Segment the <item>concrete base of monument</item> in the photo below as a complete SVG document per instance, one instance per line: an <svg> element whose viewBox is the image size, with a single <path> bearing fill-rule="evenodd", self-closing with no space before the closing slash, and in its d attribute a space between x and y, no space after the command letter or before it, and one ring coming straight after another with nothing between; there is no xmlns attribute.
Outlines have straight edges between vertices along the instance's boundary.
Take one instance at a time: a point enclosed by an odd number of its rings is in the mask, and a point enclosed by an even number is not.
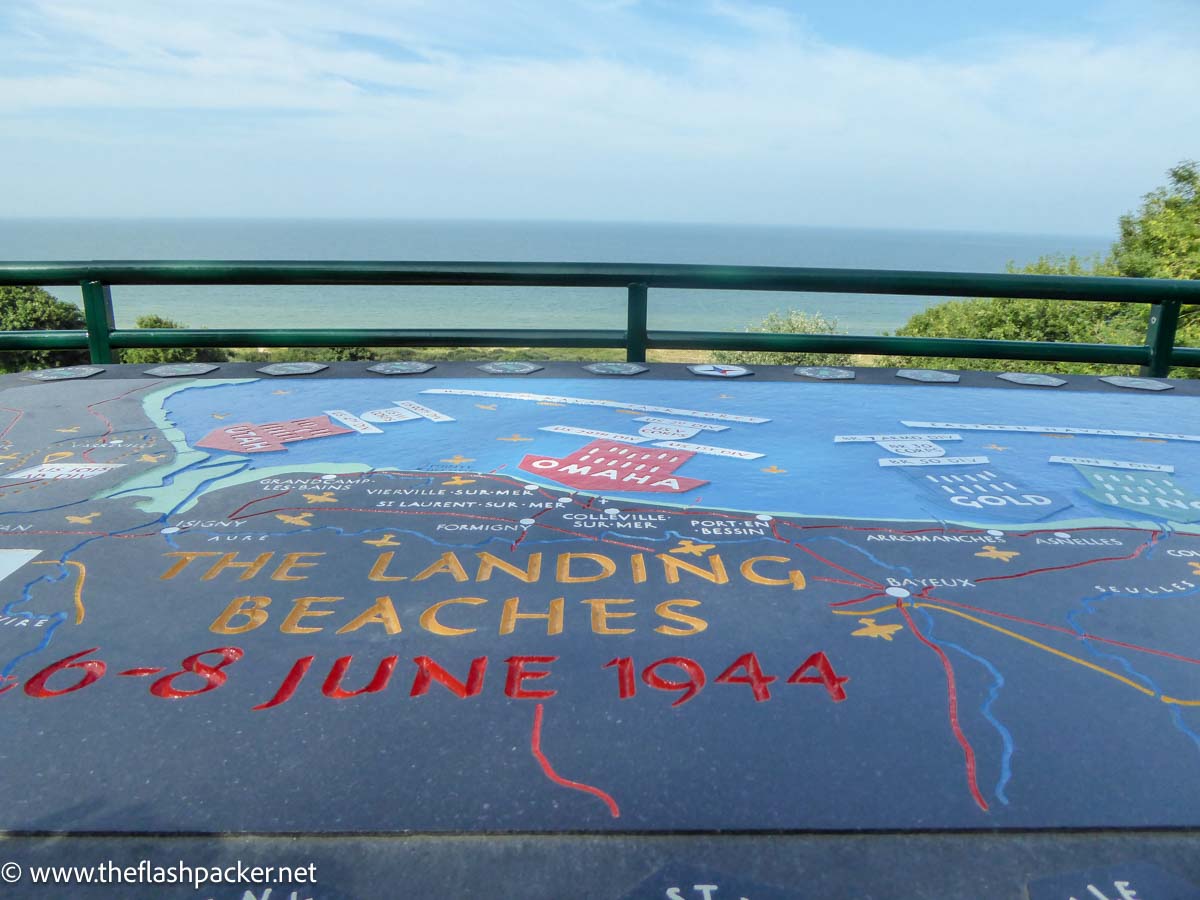
<svg viewBox="0 0 1200 900"><path fill-rule="evenodd" d="M13 858L33 865L141 858L317 866L320 890L275 883L273 896L364 896L401 883L412 896L627 897L725 897L862 896L1079 897L1168 896L1169 878L1197 881L1200 767L1200 469L1200 384L1165 380L1169 391L1073 376L1060 385L963 372L957 381L914 373L773 369L727 376L661 364L630 374L566 364L488 372L462 363L375 373L364 362L282 377L231 364L200 375L114 366L80 378L0 377L0 700L8 728L0 749L0 822Z"/></svg>

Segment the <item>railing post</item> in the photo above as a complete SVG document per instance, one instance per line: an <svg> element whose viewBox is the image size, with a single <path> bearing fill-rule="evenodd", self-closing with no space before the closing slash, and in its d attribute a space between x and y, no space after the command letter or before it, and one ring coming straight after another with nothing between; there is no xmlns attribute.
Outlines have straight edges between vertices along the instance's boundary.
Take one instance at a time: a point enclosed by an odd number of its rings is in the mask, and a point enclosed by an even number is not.
<svg viewBox="0 0 1200 900"><path fill-rule="evenodd" d="M112 363L112 349L110 343L110 335L115 326L114 321L110 286L97 281L84 281L82 285L85 321L87 325L90 360L94 363Z"/></svg>
<svg viewBox="0 0 1200 900"><path fill-rule="evenodd" d="M632 362L646 362L647 328L648 286L643 283L635 283L628 286L627 308L626 359Z"/></svg>
<svg viewBox="0 0 1200 900"><path fill-rule="evenodd" d="M1181 302L1177 300L1167 300L1159 304L1151 304L1146 340L1146 344L1150 351L1149 363L1141 368L1141 374L1156 377L1166 377L1171 367L1171 355L1175 343L1177 328L1181 310Z"/></svg>

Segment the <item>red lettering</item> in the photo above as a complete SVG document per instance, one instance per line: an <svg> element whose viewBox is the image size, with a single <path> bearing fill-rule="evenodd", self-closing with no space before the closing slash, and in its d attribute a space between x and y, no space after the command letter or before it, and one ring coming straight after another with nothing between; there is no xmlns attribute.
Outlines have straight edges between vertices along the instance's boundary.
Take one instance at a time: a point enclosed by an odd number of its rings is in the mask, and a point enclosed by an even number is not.
<svg viewBox="0 0 1200 900"><path fill-rule="evenodd" d="M341 686L342 680L352 661L353 656L345 656L337 659L331 669L322 687L322 693L327 697L335 699L345 699L369 693L376 693L387 687L399 656L390 656L383 659L378 664L372 680L364 687L354 691L346 691Z"/></svg>
<svg viewBox="0 0 1200 900"><path fill-rule="evenodd" d="M752 688L753 694L756 702L762 702L770 699L769 683L779 679L775 676L768 676L763 673L756 655L752 652L742 655L715 679L717 683L736 684L749 684ZM740 670L746 674L734 674Z"/></svg>
<svg viewBox="0 0 1200 900"><path fill-rule="evenodd" d="M846 692L842 686L850 678L837 675L826 656L823 652L815 652L786 680L790 684L823 684L833 702L840 702L846 700ZM806 676L802 673L814 668L818 671L818 676Z"/></svg>
<svg viewBox="0 0 1200 900"><path fill-rule="evenodd" d="M628 699L634 697L636 693L636 685L634 669L632 658L626 657L612 659L601 668L617 667L618 675L618 681L619 699Z"/></svg>
<svg viewBox="0 0 1200 900"><path fill-rule="evenodd" d="M98 650L100 648L91 648L67 657L39 671L24 686L24 691L29 697L41 698L58 697L81 689L100 679L106 673L106 664L99 660L87 660L77 661L82 657ZM82 669L84 673L82 678L72 686L57 690L51 690L46 687L47 681L56 673L71 669Z"/></svg>
<svg viewBox="0 0 1200 900"><path fill-rule="evenodd" d="M487 657L479 657L472 660L465 685L443 668L430 657L422 656L413 659L418 668L410 693L413 698L427 693L434 680L449 690L460 699L478 695L483 686L485 673L488 661Z"/></svg>
<svg viewBox="0 0 1200 900"><path fill-rule="evenodd" d="M558 656L513 656L505 660L508 666L505 688L506 696L517 699L543 699L553 696L558 692L552 689L543 690L523 688L524 680L535 680L548 677L551 673L547 671L526 671L527 664L550 664L557 660Z"/></svg>
<svg viewBox="0 0 1200 900"><path fill-rule="evenodd" d="M274 696L265 703L252 707L253 710L262 710L269 709L287 702L293 695L296 689L307 673L315 657L307 656L298 659L293 665Z"/></svg>
<svg viewBox="0 0 1200 900"><path fill-rule="evenodd" d="M244 652L238 647L223 647L204 651L187 657L182 661L181 670L164 676L153 683L149 690L155 696L166 699L180 699L195 696L216 689L226 683L228 675L223 669L242 658ZM174 686L175 679L189 674L198 676L205 681L203 686L193 690L182 690ZM202 657L209 654L220 654L220 660L212 666L200 661Z"/></svg>
<svg viewBox="0 0 1200 900"><path fill-rule="evenodd" d="M706 683L706 677L702 667L694 660L684 657L667 657L651 664L642 671L642 679L649 686L658 690L669 691L682 691L685 692L670 705L673 707L680 706L696 696ZM677 682L663 678L657 674L658 667L668 665L674 666L682 670L688 677L686 681Z"/></svg>

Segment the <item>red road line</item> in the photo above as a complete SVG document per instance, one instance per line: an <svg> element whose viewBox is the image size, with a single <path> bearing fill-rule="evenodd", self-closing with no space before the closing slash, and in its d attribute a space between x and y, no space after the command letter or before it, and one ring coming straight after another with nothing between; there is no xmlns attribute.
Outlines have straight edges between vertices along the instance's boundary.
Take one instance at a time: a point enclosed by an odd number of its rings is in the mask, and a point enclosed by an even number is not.
<svg viewBox="0 0 1200 900"><path fill-rule="evenodd" d="M102 441L114 431L113 423L106 416L96 411L94 407L123 398L135 392L147 389L153 385L141 385L114 397L109 398L90 404L85 407L90 414L102 420L106 426L105 432L97 438ZM92 462L90 454L100 447L87 449L81 456L87 462Z"/></svg>
<svg viewBox="0 0 1200 900"><path fill-rule="evenodd" d="M1155 532L1147 543L1142 544L1132 553L1124 556L1099 558L1058 566L1040 568L1024 572L1005 575L991 576L975 579L976 584L984 582L1000 580L1009 580L1043 573L1075 569L1098 563L1118 561L1128 561L1136 558L1155 544L1161 533Z"/></svg>
<svg viewBox="0 0 1200 900"><path fill-rule="evenodd" d="M860 587L871 587L872 585L860 582L848 581L840 579L828 578L820 576L814 576L812 580L817 581Z"/></svg>
<svg viewBox="0 0 1200 900"><path fill-rule="evenodd" d="M897 605L913 634L924 644L933 650L938 656L946 674L949 718L952 730L963 752L968 785L973 798L979 807L986 812L989 808L978 787L975 756L973 748L960 726L958 719L958 703L956 683L952 664L942 649L923 635L918 628L903 603L898 602Z"/></svg>
<svg viewBox="0 0 1200 900"><path fill-rule="evenodd" d="M235 513L227 518L238 521L279 512L350 512L395 515L430 516L446 516L446 512L438 512L418 510L341 507L322 507L317 510L307 507L281 507L239 516ZM540 527L570 535L579 538L633 549L642 552L654 553L655 548L641 546L616 540L588 535L555 526L539 524ZM519 521L500 517L455 512L450 514L452 517L472 519L519 525ZM257 500L269 499L265 497Z"/></svg>
<svg viewBox="0 0 1200 900"><path fill-rule="evenodd" d="M829 604L832 607L839 607L848 606L864 602L873 599L885 596L884 592L880 591L856 599L840 601Z"/></svg>
<svg viewBox="0 0 1200 900"><path fill-rule="evenodd" d="M793 543L792 545L829 566L852 577L860 580L860 585L866 587L875 587L883 589L883 585L858 573L838 565L800 544Z"/></svg>
<svg viewBox="0 0 1200 900"><path fill-rule="evenodd" d="M0 439L3 439L24 415L26 411L16 408L0 407L3 410L16 413L16 415L0 433Z"/></svg>
<svg viewBox="0 0 1200 900"><path fill-rule="evenodd" d="M553 782L558 785L592 794L602 800L607 806L613 818L619 818L620 814L619 808L613 797L597 787L566 779L556 773L541 749L541 733L544 710L544 704L538 703L535 709L531 740L531 750L541 767L545 775Z"/></svg>
<svg viewBox="0 0 1200 900"><path fill-rule="evenodd" d="M259 502L280 497L290 493L290 489L277 493L263 496L251 500L239 507L232 513L227 516L228 519L233 520L244 510L253 505Z"/></svg>

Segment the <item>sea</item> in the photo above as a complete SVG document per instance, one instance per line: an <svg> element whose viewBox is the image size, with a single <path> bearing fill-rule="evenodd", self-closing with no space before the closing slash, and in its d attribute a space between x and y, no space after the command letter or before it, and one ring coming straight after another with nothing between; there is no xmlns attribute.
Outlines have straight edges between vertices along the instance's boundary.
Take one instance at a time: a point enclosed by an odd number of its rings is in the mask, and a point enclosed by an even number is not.
<svg viewBox="0 0 1200 900"><path fill-rule="evenodd" d="M1003 273L1010 264L1024 265L1044 255L1091 256L1108 252L1112 235L1059 235L773 226L588 222L305 219L42 219L0 219L0 261L166 260L324 260L598 262L835 267ZM625 290L602 288L407 286L119 286L112 289L117 327L131 327L138 316L154 313L191 327L224 328L390 327L395 328L624 328ZM662 289L649 292L650 329L743 331L772 312L795 309L836 319L839 332L874 335L894 330L915 313L944 298L866 295ZM47 286L61 299L81 303L79 286Z"/></svg>

